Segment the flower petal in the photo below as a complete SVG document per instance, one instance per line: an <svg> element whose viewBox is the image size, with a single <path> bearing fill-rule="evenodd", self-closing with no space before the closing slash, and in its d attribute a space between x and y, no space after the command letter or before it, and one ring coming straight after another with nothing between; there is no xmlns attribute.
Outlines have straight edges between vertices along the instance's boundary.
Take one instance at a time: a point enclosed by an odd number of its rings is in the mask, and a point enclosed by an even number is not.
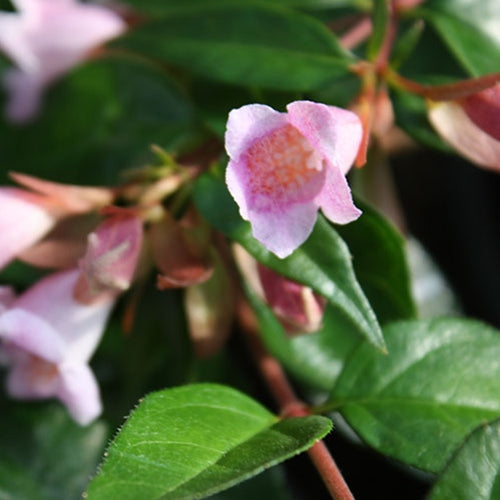
<svg viewBox="0 0 500 500"><path fill-rule="evenodd" d="M15 306L3 313L0 317L0 337L3 341L51 363L60 363L65 357L66 346L58 331L51 325L35 314L28 310L23 309Z"/></svg>
<svg viewBox="0 0 500 500"><path fill-rule="evenodd" d="M89 305L85 305L75 300L73 296L73 291L80 271L76 269L53 274L41 280L19 297L13 304L13 308L23 309L36 316L52 327L64 344L64 357L65 361L86 362L90 358L100 340L115 300L111 298Z"/></svg>
<svg viewBox="0 0 500 500"><path fill-rule="evenodd" d="M7 264L19 253L25 250L47 233L53 226L55 221L52 215L47 211L43 205L42 198L19 189L13 188L0 188L0 206L3 208L0 212L0 233L2 237L0 248L0 269ZM18 223L22 220L22 224Z"/></svg>
<svg viewBox="0 0 500 500"><path fill-rule="evenodd" d="M289 255L308 238L312 231L317 217L317 206L313 203L305 203L303 204L297 204L267 212L253 211L249 212L249 218L252 228L253 236L271 251L280 258L284 258Z"/></svg>
<svg viewBox="0 0 500 500"><path fill-rule="evenodd" d="M259 104L251 104L232 110L229 114L225 136L225 144L226 150L229 156L236 160L240 157L255 140L282 126L287 125L286 115L275 110L268 106Z"/></svg>
<svg viewBox="0 0 500 500"><path fill-rule="evenodd" d="M10 351L10 354L15 360L9 371L6 382L7 388L7 392L13 397L21 399L41 399L55 397L59 383L59 373L57 365L31 355L19 349L19 352L15 354ZM9 348L6 353L9 355Z"/></svg>
<svg viewBox="0 0 500 500"><path fill-rule="evenodd" d="M323 214L330 220L335 223L342 224L346 224L355 220L363 213L354 205L350 188L345 177L340 170L332 166L327 169L327 177L322 190L316 199L316 202L322 210Z"/></svg>
<svg viewBox="0 0 500 500"><path fill-rule="evenodd" d="M100 415L102 408L98 384L90 368L85 364L78 364L76 365L62 366L60 369L59 385L56 392L56 396L64 403L73 419L81 425L87 425Z"/></svg>
<svg viewBox="0 0 500 500"><path fill-rule="evenodd" d="M357 154L362 136L362 128L361 123L357 115L350 111L332 106L308 101L295 101L287 106L289 123L298 129L309 141L314 148L321 154L323 158L327 159L344 174L348 172Z"/></svg>
<svg viewBox="0 0 500 500"><path fill-rule="evenodd" d="M460 153L474 163L481 166L498 171L500 171L500 141L498 141L475 125L470 119L462 107L457 102L445 102L431 105L429 112L429 118L432 124L439 134Z"/></svg>
<svg viewBox="0 0 500 500"><path fill-rule="evenodd" d="M8 96L5 111L5 118L13 123L26 123L33 119L38 113L41 105L41 98L46 86L45 82L41 81L37 73L31 74L15 68L5 71L2 82Z"/></svg>

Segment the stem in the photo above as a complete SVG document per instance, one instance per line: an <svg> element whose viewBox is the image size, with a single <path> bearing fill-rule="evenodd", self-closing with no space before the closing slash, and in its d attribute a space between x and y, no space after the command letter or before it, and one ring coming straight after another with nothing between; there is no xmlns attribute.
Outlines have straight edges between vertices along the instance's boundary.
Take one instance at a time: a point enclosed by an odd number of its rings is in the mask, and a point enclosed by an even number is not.
<svg viewBox="0 0 500 500"><path fill-rule="evenodd" d="M453 100L460 99L479 92L495 85L500 79L500 73L495 73L486 75L476 78L472 78L449 84L437 85L424 85L405 78L395 72L388 69L385 76L388 82L397 87L435 101Z"/></svg>
<svg viewBox="0 0 500 500"><path fill-rule="evenodd" d="M311 414L305 403L297 397L282 368L278 361L265 350L254 328L244 328L248 340L257 365L272 394L279 406L283 418L307 416ZM327 447L322 441L318 441L308 450L308 454L331 496L335 500L355 500L350 490Z"/></svg>
<svg viewBox="0 0 500 500"><path fill-rule="evenodd" d="M371 19L368 17L363 17L355 26L351 28L344 34L340 37L340 42L343 47L347 49L351 49L355 47L367 39L370 35L372 31L373 27Z"/></svg>
<svg viewBox="0 0 500 500"><path fill-rule="evenodd" d="M326 487L334 499L339 500L355 500L348 486L345 482L333 458L330 454L326 446L322 441L317 441L308 452L311 460L321 476Z"/></svg>

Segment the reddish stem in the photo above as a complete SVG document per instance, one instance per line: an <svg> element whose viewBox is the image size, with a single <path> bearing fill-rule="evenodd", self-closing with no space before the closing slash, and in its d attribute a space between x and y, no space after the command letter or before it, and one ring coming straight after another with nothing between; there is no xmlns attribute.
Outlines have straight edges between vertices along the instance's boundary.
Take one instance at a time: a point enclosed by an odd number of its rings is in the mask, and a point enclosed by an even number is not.
<svg viewBox="0 0 500 500"><path fill-rule="evenodd" d="M310 412L305 404L297 397L282 368L278 361L265 350L256 332L254 321L250 316L250 312L245 305L240 311L243 316L244 329L257 365L272 394L279 406L283 418L308 416ZM309 456L321 477L327 489L334 500L355 500L334 460L323 441L317 441L308 451Z"/></svg>
<svg viewBox="0 0 500 500"><path fill-rule="evenodd" d="M449 100L457 100L479 92L495 85L500 79L500 73L495 73L475 78L468 79L449 84L437 85L423 85L411 80L405 78L392 71L388 70L386 74L387 80L396 86L413 93L418 94L429 99L438 101Z"/></svg>
<svg viewBox="0 0 500 500"><path fill-rule="evenodd" d="M370 35L372 31L373 27L371 19L368 17L364 17L354 26L344 33L340 39L340 42L344 48L351 49L355 47L367 39Z"/></svg>

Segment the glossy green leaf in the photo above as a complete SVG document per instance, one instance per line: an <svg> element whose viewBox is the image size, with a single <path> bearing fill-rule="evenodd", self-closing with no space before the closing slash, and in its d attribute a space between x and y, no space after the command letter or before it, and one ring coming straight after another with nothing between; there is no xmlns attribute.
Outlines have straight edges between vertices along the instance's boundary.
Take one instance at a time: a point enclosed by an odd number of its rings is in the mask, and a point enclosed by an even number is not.
<svg viewBox="0 0 500 500"><path fill-rule="evenodd" d="M252 237L250 224L241 219L236 205L222 180L212 175L206 175L199 178L195 187L195 201L202 214L218 229L239 243L259 261L268 267L289 278L307 285L328 299L353 325L358 332L379 348L384 348L383 337L375 315L356 279L352 265L351 256L344 242L332 226L320 215L311 236L304 244L285 259L279 259Z"/></svg>
<svg viewBox="0 0 500 500"><path fill-rule="evenodd" d="M350 7L362 9L370 9L371 0L266 0L265 4L304 9L312 11ZM135 8L138 12L145 13L150 16L155 17L162 16L176 8L186 6L186 0L149 0L127 0L125 3ZM223 4L227 6L242 4L241 0L190 0L189 4L197 8L201 8L213 5L219 5ZM262 0L245 0L245 4L263 4Z"/></svg>
<svg viewBox="0 0 500 500"><path fill-rule="evenodd" d="M368 205L357 200L356 205L363 210L362 217L350 224L337 227L337 231L347 244L353 257L354 268L357 278L376 313L378 319L381 324L391 321L402 319L410 319L415 317L416 310L411 291L411 286L405 248L405 242L402 236L392 224Z"/></svg>
<svg viewBox="0 0 500 500"><path fill-rule="evenodd" d="M196 129L196 119L193 108L181 91L164 72L152 65L128 60L103 59L94 61L79 68L48 89L40 115L33 123L22 126L11 126L0 120L0 157L2 162L1 179L3 183L8 170L19 171L55 180L82 184L89 183L116 185L121 170L152 162L151 144L157 144L166 148L175 146Z"/></svg>
<svg viewBox="0 0 500 500"><path fill-rule="evenodd" d="M384 331L389 354L383 355L361 344L348 360L333 390L331 404L340 410L351 426L366 442L380 451L412 465L434 472L441 470L451 453L475 427L500 416L500 332L479 322L462 319L435 319L390 324Z"/></svg>
<svg viewBox="0 0 500 500"><path fill-rule="evenodd" d="M270 308L248 290L248 295L258 321L261 338L267 350L298 380L318 390L330 391L342 369L347 358L353 350L362 340L356 331L343 315L329 304L325 310L322 327L316 332L297 335L289 337L283 327Z"/></svg>
<svg viewBox="0 0 500 500"><path fill-rule="evenodd" d="M347 66L353 60L343 49L329 30L313 18L285 8L265 4L215 2L192 5L187 1L184 6L165 12L161 18L142 25L115 42L114 46L183 67L190 71L216 80L243 85L253 85L284 90L308 90L325 86L339 76L347 73Z"/></svg>
<svg viewBox="0 0 500 500"><path fill-rule="evenodd" d="M498 61L500 57L500 3L496 0L483 0L475 2L468 0L428 0L419 12L431 23L466 70L476 76L499 71Z"/></svg>
<svg viewBox="0 0 500 500"><path fill-rule="evenodd" d="M375 60L382 46L387 30L389 19L389 0L373 0L373 14L372 12L373 29L372 34L367 47L367 58L370 60Z"/></svg>
<svg viewBox="0 0 500 500"><path fill-rule="evenodd" d="M79 500L90 476L94 473L108 437L107 426L101 421L84 428L74 423L61 405L17 404L11 401L8 406L2 403L2 425L0 429L0 498L7 500L52 500L56 499Z"/></svg>
<svg viewBox="0 0 500 500"><path fill-rule="evenodd" d="M432 490L428 500L446 500L450 499L457 500L497 500L500 496L500 422L498 420L488 425L482 425L473 432L447 465Z"/></svg>
<svg viewBox="0 0 500 500"><path fill-rule="evenodd" d="M229 387L211 384L199 384L169 389L148 395L134 411L110 447L99 473L90 484L87 493L88 500L136 500L173 500L202 498L232 486L290 457L307 449L331 430L332 422L324 417L289 418L282 421L247 396Z"/></svg>

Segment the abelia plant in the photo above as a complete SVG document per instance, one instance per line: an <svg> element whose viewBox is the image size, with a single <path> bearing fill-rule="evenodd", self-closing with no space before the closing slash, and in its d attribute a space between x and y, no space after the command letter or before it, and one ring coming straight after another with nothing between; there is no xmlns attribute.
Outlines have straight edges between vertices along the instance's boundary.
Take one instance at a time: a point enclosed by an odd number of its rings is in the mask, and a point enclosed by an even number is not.
<svg viewBox="0 0 500 500"><path fill-rule="evenodd" d="M0 228L0 497L22 499L157 500L277 498L357 500L379 496L385 499L495 500L500 469L500 341L498 307L497 177L500 165L500 13L497 0L236 1L122 0L118 1L0 0Z"/></svg>

